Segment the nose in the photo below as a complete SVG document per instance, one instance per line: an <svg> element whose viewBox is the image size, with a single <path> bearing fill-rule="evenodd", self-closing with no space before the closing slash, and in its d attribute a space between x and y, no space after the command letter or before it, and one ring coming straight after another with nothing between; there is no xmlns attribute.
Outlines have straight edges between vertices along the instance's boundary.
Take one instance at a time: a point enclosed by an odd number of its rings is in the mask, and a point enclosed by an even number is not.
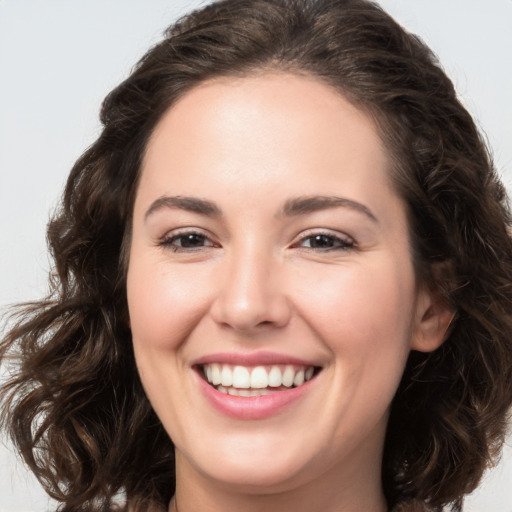
<svg viewBox="0 0 512 512"><path fill-rule="evenodd" d="M281 264L268 252L252 250L248 246L245 250L233 251L225 260L219 277L221 282L211 308L212 317L219 324L241 332L258 332L263 329L283 327L289 322L292 308L284 290Z"/></svg>

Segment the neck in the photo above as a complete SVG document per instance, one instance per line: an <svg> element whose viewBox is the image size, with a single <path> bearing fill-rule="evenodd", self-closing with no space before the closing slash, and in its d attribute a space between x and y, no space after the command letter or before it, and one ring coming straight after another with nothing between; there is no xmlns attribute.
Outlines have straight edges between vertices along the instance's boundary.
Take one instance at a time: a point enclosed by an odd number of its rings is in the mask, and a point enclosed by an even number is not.
<svg viewBox="0 0 512 512"><path fill-rule="evenodd" d="M311 495L301 500L297 495L295 499L285 495L254 495L236 496L232 494L228 496L216 497L215 502L211 502L211 494L206 501L203 496L196 496L194 500L182 499L177 495L170 501L169 512L196 512L200 510L206 512L233 512L242 510L246 512L270 512L286 510L294 510L294 512L310 512L314 510L322 510L322 512L362 512L384 512L388 510L384 497L380 495L379 499L370 499L366 496L353 501L346 501L328 496L322 495L309 499ZM211 506L206 505L208 502Z"/></svg>

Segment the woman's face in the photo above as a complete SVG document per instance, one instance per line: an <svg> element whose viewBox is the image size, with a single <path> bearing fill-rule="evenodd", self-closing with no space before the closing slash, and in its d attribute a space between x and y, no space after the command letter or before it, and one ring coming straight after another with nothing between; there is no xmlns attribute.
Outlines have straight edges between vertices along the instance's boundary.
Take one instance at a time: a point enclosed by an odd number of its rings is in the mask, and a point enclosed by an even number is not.
<svg viewBox="0 0 512 512"><path fill-rule="evenodd" d="M327 85L311 78L276 73L236 79L221 79L202 84L186 94L163 117L149 142L134 207L133 232L128 274L128 303L137 366L149 399L176 446L178 475L255 490L283 490L331 476L349 475L353 480L378 474L388 410L411 348L429 350L441 341L425 327L433 316L429 295L418 290L411 260L405 209L389 181L390 161L370 119Z"/></svg>

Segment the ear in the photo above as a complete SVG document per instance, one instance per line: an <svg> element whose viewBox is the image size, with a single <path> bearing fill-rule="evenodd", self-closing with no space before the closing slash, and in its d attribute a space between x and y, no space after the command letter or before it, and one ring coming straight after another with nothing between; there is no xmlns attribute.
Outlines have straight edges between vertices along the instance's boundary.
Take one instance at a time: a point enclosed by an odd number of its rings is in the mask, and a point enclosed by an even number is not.
<svg viewBox="0 0 512 512"><path fill-rule="evenodd" d="M450 328L456 313L446 303L442 296L438 292L429 290L421 290L418 296L415 323L411 346L411 349L423 352L431 352L438 348L448 337Z"/></svg>

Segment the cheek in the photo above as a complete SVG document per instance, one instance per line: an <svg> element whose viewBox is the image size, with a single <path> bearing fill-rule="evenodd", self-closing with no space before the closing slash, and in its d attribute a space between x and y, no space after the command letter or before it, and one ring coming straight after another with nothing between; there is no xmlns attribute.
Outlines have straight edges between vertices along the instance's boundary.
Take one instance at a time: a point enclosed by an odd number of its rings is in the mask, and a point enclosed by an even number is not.
<svg viewBox="0 0 512 512"><path fill-rule="evenodd" d="M135 261L130 266L127 278L127 296L131 327L134 345L143 345L148 348L159 349L177 348L201 318L208 307L209 301L207 294L208 287L199 285L201 280L192 270L192 265L188 271L174 272L154 262L150 263L139 262Z"/></svg>
<svg viewBox="0 0 512 512"><path fill-rule="evenodd" d="M320 271L316 274L314 282L305 275L296 293L299 308L303 316L329 347L332 351L349 354L364 361L376 361L378 356L387 361L392 360L397 351L401 353L408 352L412 329L415 305L414 275L411 266L407 261L404 267L392 259L382 261L376 259L375 263L326 269L324 276Z"/></svg>
<svg viewBox="0 0 512 512"><path fill-rule="evenodd" d="M372 265L353 266L348 269L340 269L320 286L313 287L314 294L310 292L309 305L303 304L303 309L310 325L315 330L332 354L333 403L341 403L342 416L346 414L363 430L371 427L384 418L401 379L410 349L415 303L414 273L410 267L399 265L391 260ZM339 426L332 427L346 436L343 423L339 421ZM332 416L338 420L339 412ZM345 397L345 403L340 397Z"/></svg>

